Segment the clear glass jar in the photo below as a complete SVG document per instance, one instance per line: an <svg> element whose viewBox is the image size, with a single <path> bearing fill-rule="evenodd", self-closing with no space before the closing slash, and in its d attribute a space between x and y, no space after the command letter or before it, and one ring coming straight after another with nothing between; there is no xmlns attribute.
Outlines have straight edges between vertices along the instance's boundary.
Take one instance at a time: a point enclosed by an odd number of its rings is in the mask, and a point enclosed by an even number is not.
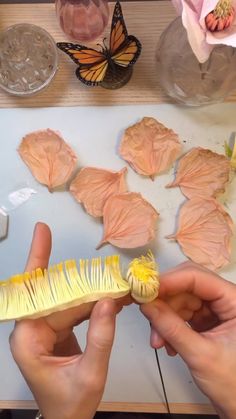
<svg viewBox="0 0 236 419"><path fill-rule="evenodd" d="M190 46L187 37L187 33L182 24L181 17L177 17L166 29L161 36L157 48L156 58L157 60L157 70L160 83L163 88L170 97L183 104L191 106L197 106L220 102L224 100L232 91L236 89L236 50L232 47L224 45L216 46L213 50L208 60L204 64L199 63Z"/></svg>
<svg viewBox="0 0 236 419"><path fill-rule="evenodd" d="M89 42L99 37L103 32L108 22L109 16L109 9L107 0L55 0L56 9L56 13L60 23L60 25L65 34L73 40L81 42Z"/></svg>
<svg viewBox="0 0 236 419"><path fill-rule="evenodd" d="M26 23L13 25L0 33L0 87L8 93L19 96L28 96L39 92L50 84L57 70L58 64L58 56L56 44L50 34L40 27Z"/></svg>

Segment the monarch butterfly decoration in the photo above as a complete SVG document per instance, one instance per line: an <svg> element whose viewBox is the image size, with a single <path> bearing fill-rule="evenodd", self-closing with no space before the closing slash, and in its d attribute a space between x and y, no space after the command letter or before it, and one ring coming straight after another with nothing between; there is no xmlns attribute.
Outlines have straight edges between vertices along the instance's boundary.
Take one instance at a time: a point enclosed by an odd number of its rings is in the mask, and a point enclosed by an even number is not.
<svg viewBox="0 0 236 419"><path fill-rule="evenodd" d="M134 36L128 34L123 16L122 9L118 0L115 5L111 26L110 41L109 49L105 44L104 40L100 51L84 46L76 44L63 42L61 43L57 43L57 47L70 56L70 57L78 66L76 71L76 75L80 81L89 86L94 86L102 83L109 75L109 73L114 75L123 73L128 68L131 70L131 66L136 62L141 52L142 47L140 41Z"/></svg>

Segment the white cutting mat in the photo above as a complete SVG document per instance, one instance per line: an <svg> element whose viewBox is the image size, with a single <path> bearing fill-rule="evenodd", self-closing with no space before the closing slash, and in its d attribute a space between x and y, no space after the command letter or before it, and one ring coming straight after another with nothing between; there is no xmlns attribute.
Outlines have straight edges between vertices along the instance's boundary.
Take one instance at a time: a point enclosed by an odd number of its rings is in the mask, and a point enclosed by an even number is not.
<svg viewBox="0 0 236 419"><path fill-rule="evenodd" d="M16 150L23 136L31 131L48 128L58 130L66 141L71 145L77 154L79 167L90 166L119 170L124 166L128 167L127 181L130 191L140 192L157 209L160 214L156 241L149 246L158 259L162 271L186 260L176 243L164 238L175 231L176 215L179 206L185 199L178 188L165 189L165 185L173 179L174 167L168 173L155 178L154 182L135 173L117 154L117 148L124 129L144 116L152 116L178 133L183 144L183 153L195 146L203 146L220 153L224 153L224 143L236 129L235 122L236 104L222 104L199 109L178 107L173 105L106 107L19 109L0 109L0 177L1 181L0 196L0 205L6 202L8 193L25 186L35 189L37 193L26 203L10 212L9 234L7 239L0 243L0 278L5 279L9 276L23 270L30 244L34 224L39 220L49 224L53 233L52 263L69 258L90 257L120 252L124 266L130 258L142 253L147 249L129 250L120 250L108 245L96 252L95 248L102 236L102 224L88 215L67 191L49 193L47 188L37 183L18 155ZM163 397L153 352L148 345L149 325L139 314L137 308L133 306L125 309L119 317L116 341L113 353L108 383L104 397L105 401L154 402L163 402ZM175 403L202 403L207 402L196 389L184 367L178 359L173 360L160 353L169 401ZM10 357L7 340L12 324L0 325L0 367L1 373L0 400L28 400L31 396ZM236 175L222 199L232 217L236 222ZM236 282L236 241L234 237L232 263L221 272L224 277ZM80 332L84 342L85 325Z"/></svg>

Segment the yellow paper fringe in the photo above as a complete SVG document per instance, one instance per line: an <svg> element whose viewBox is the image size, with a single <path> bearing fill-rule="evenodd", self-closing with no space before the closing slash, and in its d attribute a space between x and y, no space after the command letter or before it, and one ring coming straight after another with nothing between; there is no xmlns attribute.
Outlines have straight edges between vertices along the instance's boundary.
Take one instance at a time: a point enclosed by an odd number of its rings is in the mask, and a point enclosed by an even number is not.
<svg viewBox="0 0 236 419"><path fill-rule="evenodd" d="M120 259L118 255L109 256L104 258L82 259L77 264L75 260L69 260L50 267L43 271L39 268L30 273L28 272L11 277L9 280L0 282L0 321L17 320L25 318L38 318L59 311L85 303L96 301L104 297L119 298L124 296L130 293L139 302L146 302L152 300L156 297L158 289L158 274L155 270L156 266L154 259L150 252L146 257L142 256L131 263L127 276L127 280L123 280L120 269Z"/></svg>
<svg viewBox="0 0 236 419"><path fill-rule="evenodd" d="M127 282L122 278L119 263L119 256L114 256L106 257L103 262L101 258L95 258L91 260L79 259L78 268L75 260L71 260L52 266L45 270L37 269L30 274L29 272L11 277L8 281L0 282L0 321L27 318L38 318L56 311L59 311L88 302L95 301L105 297L119 298L129 293L130 288Z"/></svg>

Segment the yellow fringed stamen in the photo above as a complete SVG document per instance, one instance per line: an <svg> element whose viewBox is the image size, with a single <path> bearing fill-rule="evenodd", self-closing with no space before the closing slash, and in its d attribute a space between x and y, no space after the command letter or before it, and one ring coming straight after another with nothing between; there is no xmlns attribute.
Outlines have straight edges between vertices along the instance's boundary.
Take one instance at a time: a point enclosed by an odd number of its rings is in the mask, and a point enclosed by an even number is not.
<svg viewBox="0 0 236 419"><path fill-rule="evenodd" d="M133 260L129 265L129 268L127 274L127 279L130 285L131 289L131 295L137 302L142 303L149 302L153 300L157 297L159 288L159 274L157 265L153 255L150 250L146 256L142 256Z"/></svg>
<svg viewBox="0 0 236 419"><path fill-rule="evenodd" d="M129 268L129 269L137 280L142 282L147 283L151 277L155 276L156 274L157 269L156 264L150 251L149 252L147 256L141 256L140 258L136 258L130 263Z"/></svg>
<svg viewBox="0 0 236 419"><path fill-rule="evenodd" d="M231 14L232 12L233 7L232 4L232 0L219 0L213 12L214 12L214 15L218 18L225 18Z"/></svg>

